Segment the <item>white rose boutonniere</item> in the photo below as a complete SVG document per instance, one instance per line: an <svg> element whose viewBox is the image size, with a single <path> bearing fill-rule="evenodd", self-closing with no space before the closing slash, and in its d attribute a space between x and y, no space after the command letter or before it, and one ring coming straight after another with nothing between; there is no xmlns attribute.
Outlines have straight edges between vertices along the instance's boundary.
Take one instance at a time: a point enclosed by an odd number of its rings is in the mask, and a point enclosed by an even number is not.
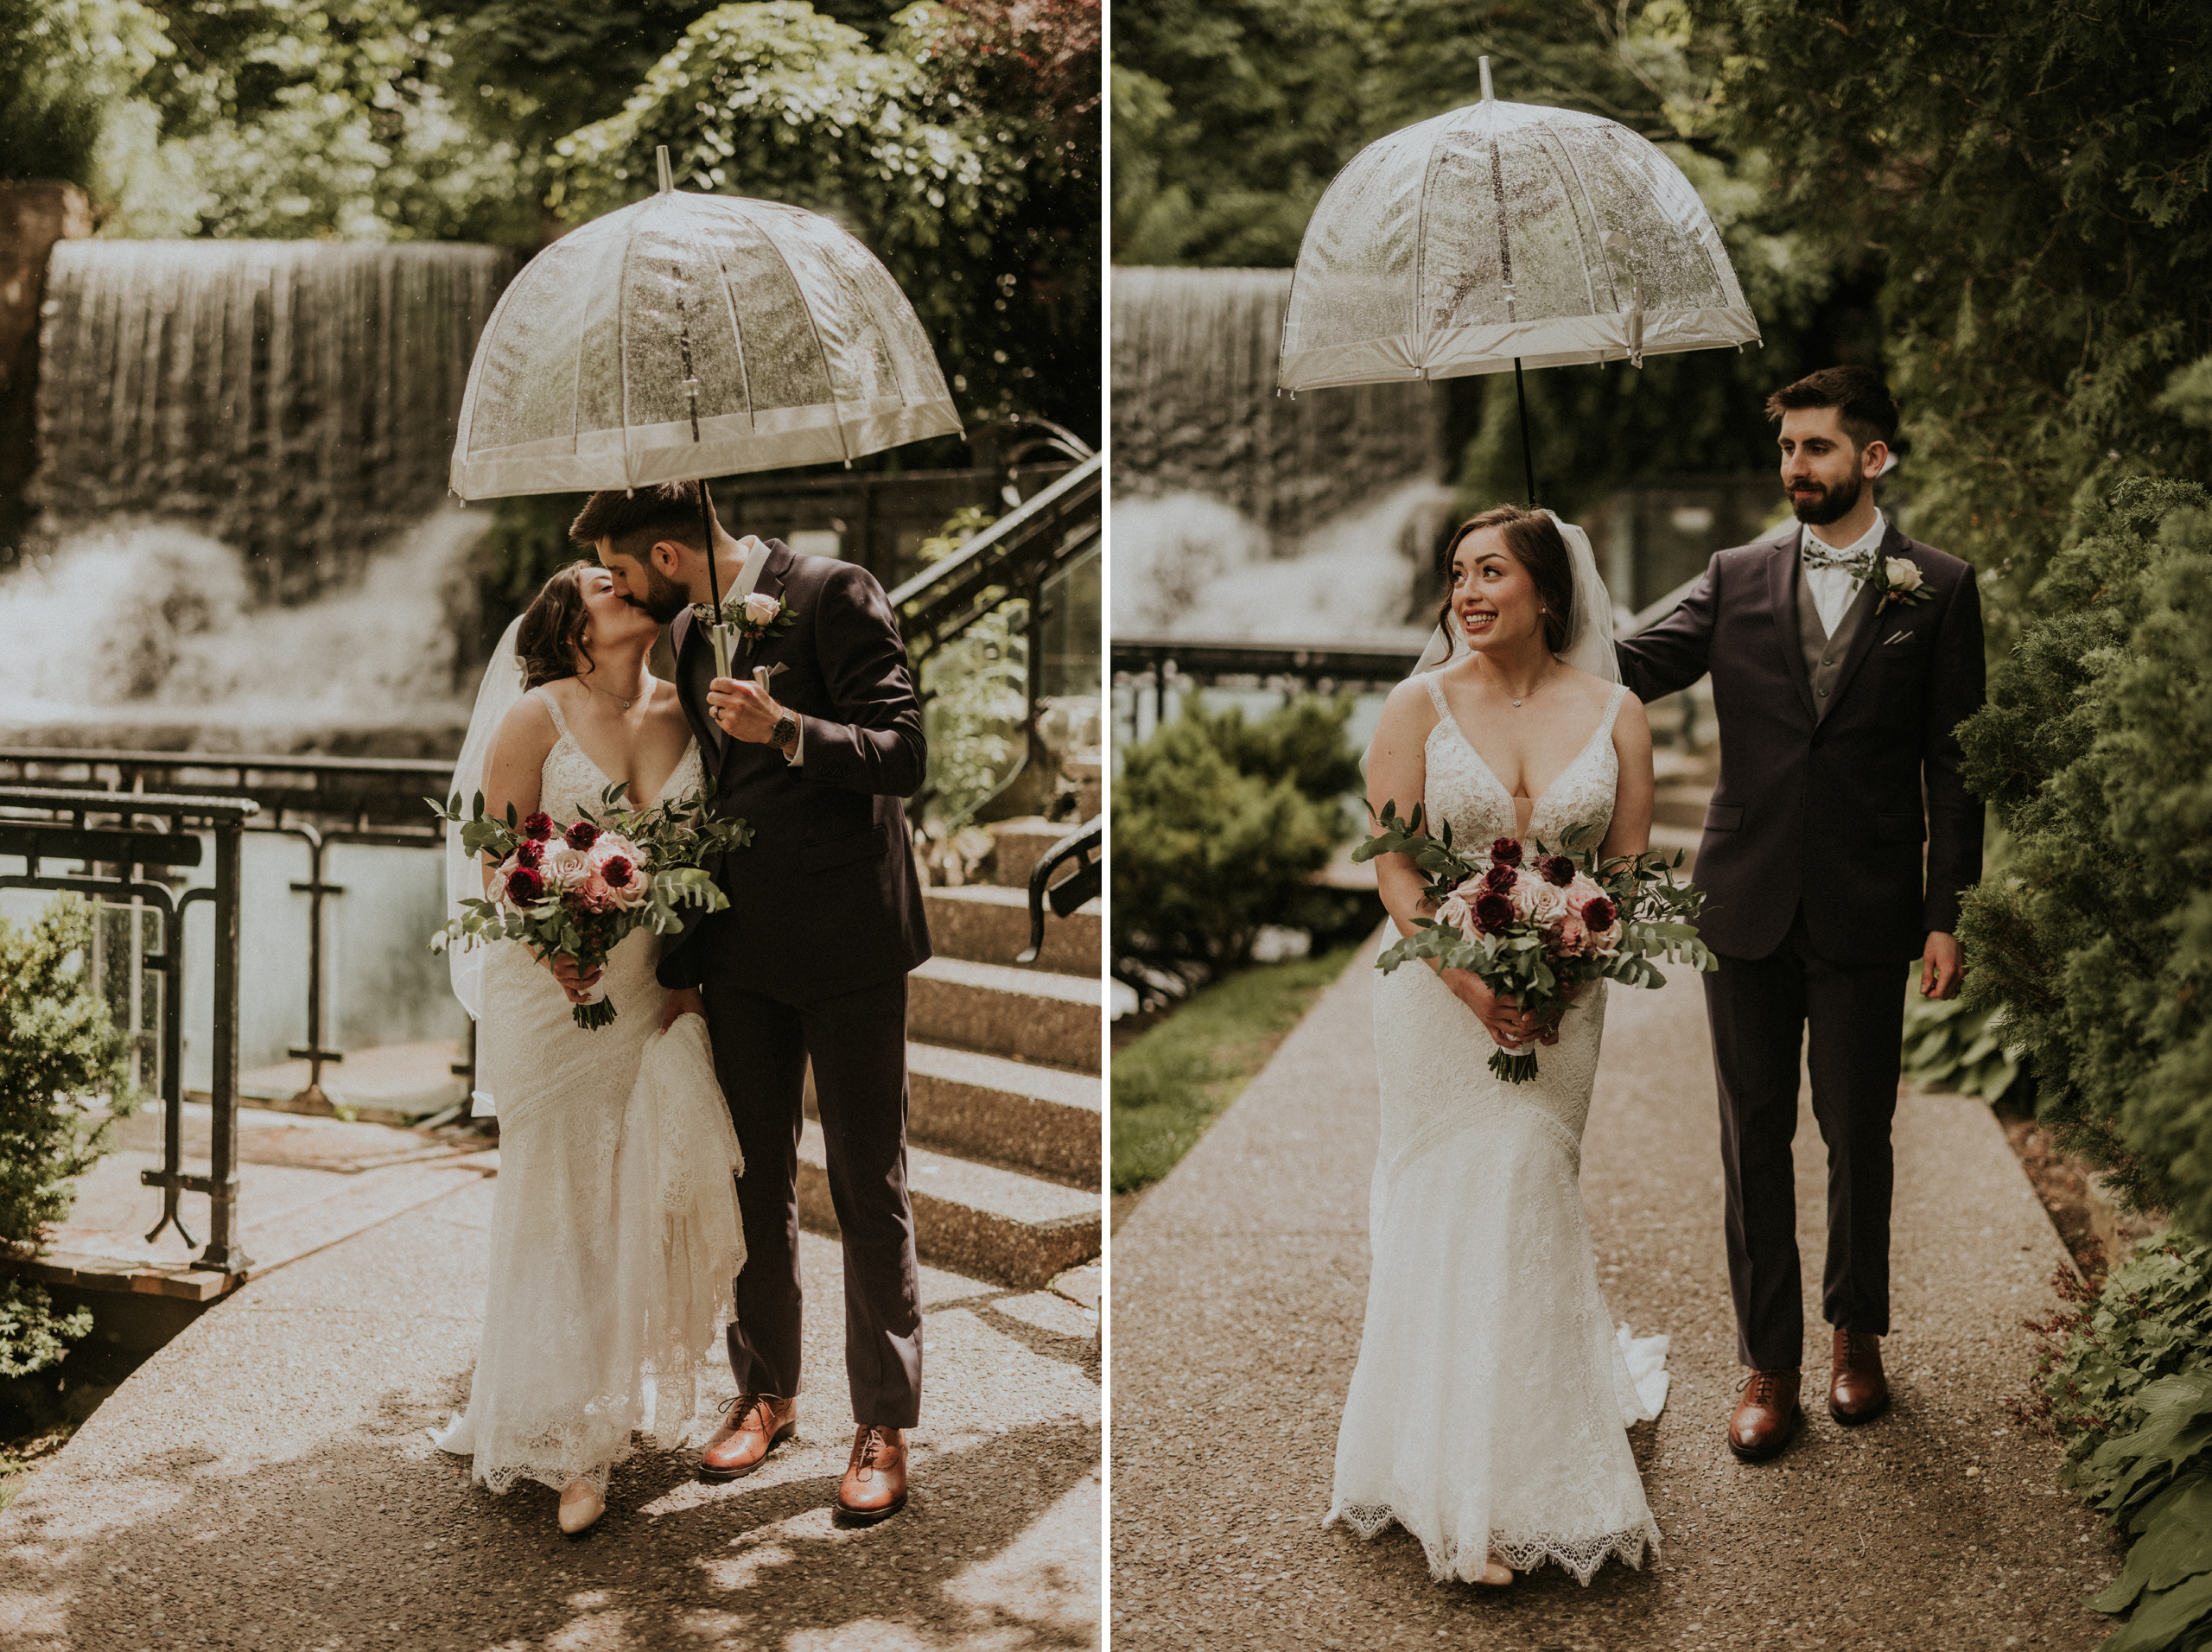
<svg viewBox="0 0 2212 1652"><path fill-rule="evenodd" d="M792 624L797 615L779 597L758 591L740 597L734 595L724 600L722 610L724 620L734 627L745 641L748 652L756 651L762 639L780 633ZM695 605L694 613L702 622L712 624L713 611L708 604Z"/></svg>
<svg viewBox="0 0 2212 1652"><path fill-rule="evenodd" d="M1877 566L1875 575L1881 582L1881 596L1876 609L1877 613L1892 604L1904 606L1928 600L1932 594L1925 588L1924 576L1916 562L1907 557L1891 557L1882 560Z"/></svg>

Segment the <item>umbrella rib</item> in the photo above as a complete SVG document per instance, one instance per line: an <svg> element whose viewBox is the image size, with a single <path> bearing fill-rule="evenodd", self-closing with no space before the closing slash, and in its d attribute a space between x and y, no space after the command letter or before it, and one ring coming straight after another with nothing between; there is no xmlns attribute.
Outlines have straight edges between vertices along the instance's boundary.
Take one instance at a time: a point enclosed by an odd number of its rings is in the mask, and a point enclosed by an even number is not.
<svg viewBox="0 0 2212 1652"><path fill-rule="evenodd" d="M1414 343L1417 371L1426 369L1428 353L1425 302L1427 206L1443 130L1441 118L1424 160L1421 185L1415 207L1415 245L1412 287L1412 313L1409 330Z"/></svg>
<svg viewBox="0 0 2212 1652"><path fill-rule="evenodd" d="M801 302L802 311L806 316L824 372L833 423L847 466L851 463L852 456L844 432L835 378L804 286L799 280L787 256L773 235L764 231L763 238L784 264Z"/></svg>
<svg viewBox="0 0 2212 1652"><path fill-rule="evenodd" d="M1496 207L1501 263L1501 275L1506 295L1509 323L1517 325L1517 305L1515 302L1501 162L1497 139L1496 115L1492 113L1489 121L1488 141L1494 204ZM1487 106L1494 111L1496 105Z"/></svg>
<svg viewBox="0 0 2212 1652"><path fill-rule="evenodd" d="M730 293L730 276L718 251L715 259L721 294L733 332L734 345L737 353L740 379L748 423L757 435L757 419L750 389L749 373L743 334Z"/></svg>
<svg viewBox="0 0 2212 1652"><path fill-rule="evenodd" d="M1596 208L1573 149L1560 135L1545 125L1543 134L1565 158L1574 185L1582 196L1593 234L1602 232L1603 226L1599 224ZM1599 256L1604 262L1608 277L1609 297L1615 311L1618 310L1618 287L1612 275L1611 260L1601 242L1599 245ZM1593 314L1597 308L1587 255L1583 259L1586 287Z"/></svg>

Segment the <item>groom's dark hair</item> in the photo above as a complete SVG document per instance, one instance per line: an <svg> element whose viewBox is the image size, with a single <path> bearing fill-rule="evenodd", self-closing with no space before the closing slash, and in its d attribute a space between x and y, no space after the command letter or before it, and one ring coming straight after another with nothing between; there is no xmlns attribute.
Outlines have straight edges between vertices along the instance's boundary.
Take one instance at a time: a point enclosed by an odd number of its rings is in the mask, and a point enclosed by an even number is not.
<svg viewBox="0 0 2212 1652"><path fill-rule="evenodd" d="M670 539L695 550L705 550L700 519L700 482L677 481L633 489L608 489L592 493L568 531L572 542L588 550L604 538L613 552L642 562L652 543Z"/></svg>
<svg viewBox="0 0 2212 1652"><path fill-rule="evenodd" d="M1785 411L1829 407L1838 408L1840 426L1860 452L1875 439L1894 447L1899 416L1897 406L1885 382L1877 372L1861 365L1840 365L1821 369L1770 394L1764 409L1770 420L1779 423Z"/></svg>

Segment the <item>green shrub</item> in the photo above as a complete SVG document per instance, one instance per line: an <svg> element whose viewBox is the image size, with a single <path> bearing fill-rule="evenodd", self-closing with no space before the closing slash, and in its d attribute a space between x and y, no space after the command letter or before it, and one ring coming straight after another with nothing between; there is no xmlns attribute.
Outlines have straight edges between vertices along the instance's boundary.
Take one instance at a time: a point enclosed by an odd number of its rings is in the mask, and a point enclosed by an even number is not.
<svg viewBox="0 0 2212 1652"><path fill-rule="evenodd" d="M1338 759L1350 706L1306 698L1249 726L1239 712L1209 715L1191 698L1181 716L1125 750L1114 787L1112 879L1115 971L1144 996L1153 999L1248 963L1260 928L1273 924L1300 928L1319 892L1311 881L1351 832L1341 795L1343 782L1357 785L1357 764Z"/></svg>
<svg viewBox="0 0 2212 1652"><path fill-rule="evenodd" d="M1971 1008L2003 1011L2005 1039L2032 1055L2039 1115L2057 1144L2106 1170L2114 1186L2138 1206L2166 1209L2181 1229L2212 1235L2212 1030L2204 989L2212 973L2212 516L2203 488L2165 480L2132 480L2080 511L2074 544L2055 559L2035 594L2036 619L1992 681L1988 704L1961 728L1967 785L1993 804L2017 846L2010 871L1968 893L1961 923Z"/></svg>
<svg viewBox="0 0 2212 1652"><path fill-rule="evenodd" d="M92 934L92 912L79 898L65 893L26 929L0 919L0 1247L24 1254L36 1246L47 1227L67 1217L75 1196L69 1179L91 1168L105 1150L105 1120L87 1114L85 1100L104 1095L114 1113L128 1113L137 1099L128 1084L128 1038L117 1029L86 968ZM56 1316L42 1287L0 1280L0 1376L24 1376L60 1361L69 1342L92 1328L88 1312Z"/></svg>
<svg viewBox="0 0 2212 1652"><path fill-rule="evenodd" d="M2133 1615L2100 1652L2148 1652L2200 1648L2212 1641L2212 1249L2170 1235L2147 1242L2110 1274L2101 1293L2071 1286L2072 1310L2037 1327L2047 1338L2040 1365L2041 1407L2067 1448L2059 1479L2135 1537L2120 1578L2087 1604L2096 1611Z"/></svg>

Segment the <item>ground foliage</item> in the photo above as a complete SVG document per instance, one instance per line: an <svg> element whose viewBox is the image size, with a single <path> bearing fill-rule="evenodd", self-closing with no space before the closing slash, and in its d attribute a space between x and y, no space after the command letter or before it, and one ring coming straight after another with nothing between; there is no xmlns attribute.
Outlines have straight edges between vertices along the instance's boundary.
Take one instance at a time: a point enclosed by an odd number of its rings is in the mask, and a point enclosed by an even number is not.
<svg viewBox="0 0 2212 1652"><path fill-rule="evenodd" d="M1254 724L1237 708L1208 714L1192 695L1179 715L1144 740L1124 746L1113 790L1112 920L1113 973L1153 1003L1249 963L1262 927L1327 921L1338 905L1311 881L1352 832L1344 798L1358 785L1357 766L1344 747L1351 702L1304 696Z"/></svg>
<svg viewBox="0 0 2212 1652"><path fill-rule="evenodd" d="M2133 1615L2100 1652L2156 1652L2202 1646L2212 1622L2212 1249L2170 1234L2145 1243L2094 1292L2062 1270L2057 1281L2067 1306L2031 1327L2042 1335L2037 1398L2031 1408L2066 1446L2059 1479L2134 1538L2120 1578L2087 1603L2098 1611Z"/></svg>
<svg viewBox="0 0 2212 1652"><path fill-rule="evenodd" d="M1622 364L1543 370L1525 376L1539 499L1571 518L1624 483L1690 473L1762 471L1774 465L1773 431L1760 410L1768 391L1837 359L1875 359L1866 257L1818 245L1787 223L1758 146L1720 136L1712 89L1723 61L1676 0L1627 7L1554 8L1404 0L1350 8L1329 0L1137 0L1117 6L1111 89L1115 143L1113 251L1117 263L1287 266L1294 263L1307 216L1337 169L1364 144L1392 130L1477 99L1479 56L1491 57L1500 98L1599 113L1659 143L1700 192L1765 334L1765 347L1650 358L1640 371ZM1521 435L1510 375L1451 381L1462 449L1457 480L1470 508L1524 496Z"/></svg>
<svg viewBox="0 0 2212 1652"><path fill-rule="evenodd" d="M105 1152L105 1116L87 1113L86 1102L103 1096L116 1113L129 1112L136 1099L128 1082L127 1036L116 1028L86 964L92 937L92 911L79 897L64 894L27 927L0 919L0 1248L27 1255L74 1204L73 1178L90 1169ZM89 1312L57 1315L42 1287L0 1279L0 1378L23 1376L56 1363L92 1327Z"/></svg>
<svg viewBox="0 0 2212 1652"><path fill-rule="evenodd" d="M2204 990L2212 965L2212 496L2192 483L2133 479L2080 511L2076 543L2056 556L2029 597L2038 612L1991 681L1989 703L1961 728L1967 785L1993 804L2016 843L2010 871L1968 893L1961 921L1970 1005L2003 1012L2003 1037L2031 1052L2042 1120L2060 1145L2103 1168L2127 1198L2169 1210L2178 1227L2212 1236L2212 1031Z"/></svg>
<svg viewBox="0 0 2212 1652"><path fill-rule="evenodd" d="M1713 127L1727 142L1759 144L1770 162L1772 209L1794 233L1837 257L1878 261L1885 359L1905 413L1916 533L1983 569L1999 645L2018 617L2037 611L2037 581L2062 543L2077 504L2132 474L2204 475L2212 441L2158 396L2166 376L2212 346L2212 10L2191 0L2133 0L2105 9L1993 0L1866 0L1840 10L1821 0L1691 0L1699 35L1715 62Z"/></svg>

